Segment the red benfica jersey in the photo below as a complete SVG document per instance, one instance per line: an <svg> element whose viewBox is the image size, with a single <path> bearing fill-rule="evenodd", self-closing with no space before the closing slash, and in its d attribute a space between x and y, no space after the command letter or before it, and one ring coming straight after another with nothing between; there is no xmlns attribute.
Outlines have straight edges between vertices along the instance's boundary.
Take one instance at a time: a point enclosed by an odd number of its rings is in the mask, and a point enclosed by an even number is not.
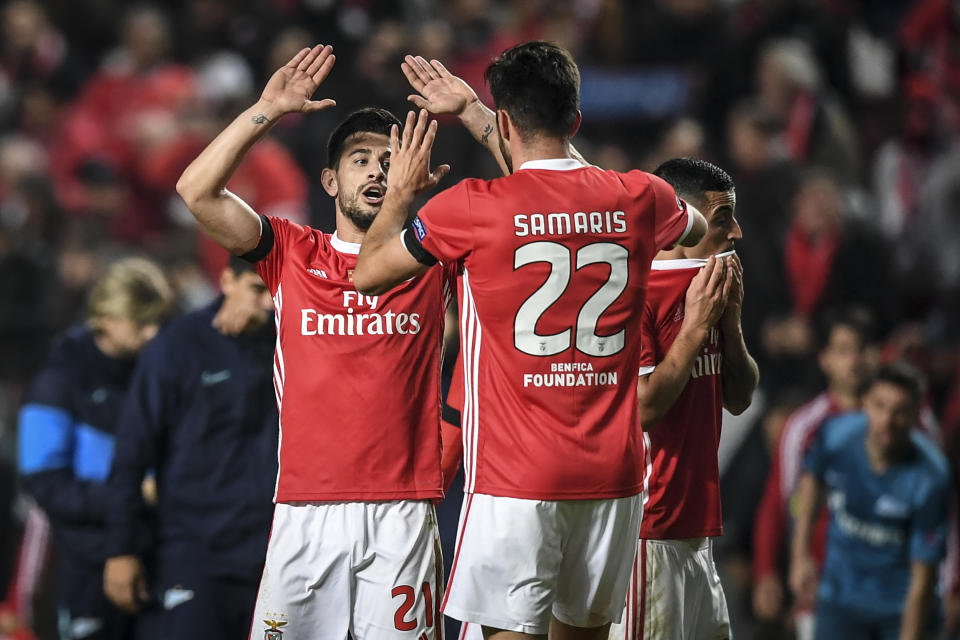
<svg viewBox="0 0 960 640"><path fill-rule="evenodd" d="M443 262L462 261L461 347L464 367L465 395L462 421L467 492L541 500L612 498L638 494L642 487L642 441L636 425L635 377L639 361L639 315L633 312L643 304L652 257L661 249L673 245L689 231L693 218L666 182L643 172L616 173L564 159L525 163L514 174L490 181L466 180L434 197L421 210L411 229L425 249Z"/></svg>
<svg viewBox="0 0 960 640"><path fill-rule="evenodd" d="M360 296L351 280L360 246L280 218L269 218L276 239L270 252L254 265L273 295L278 333L274 366L274 381L280 416L279 472L275 499L279 502L302 501L371 501L441 497L440 384L441 347L446 300L452 293L447 269L434 269L381 296Z"/></svg>
<svg viewBox="0 0 960 640"><path fill-rule="evenodd" d="M640 531L640 538L672 539L722 535L722 524L717 451L721 433L722 407L722 353L721 334L718 328L712 327L695 361L692 376L675 403L655 426L645 434L648 495ZM680 329L684 316L686 291L692 279L707 261L691 259L655 261L652 266L647 297L642 317L641 375L649 374L665 357Z"/></svg>

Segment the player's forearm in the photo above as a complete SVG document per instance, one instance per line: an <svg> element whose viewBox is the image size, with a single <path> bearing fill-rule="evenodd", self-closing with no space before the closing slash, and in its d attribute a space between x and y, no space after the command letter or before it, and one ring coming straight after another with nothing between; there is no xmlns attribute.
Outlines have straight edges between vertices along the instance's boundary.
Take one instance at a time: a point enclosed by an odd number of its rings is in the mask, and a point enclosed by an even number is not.
<svg viewBox="0 0 960 640"><path fill-rule="evenodd" d="M919 640L924 637L924 631L926 623L926 614L930 605L930 601L933 591L933 578L917 580L915 575L911 580L904 604L904 609L899 636L899 640Z"/></svg>
<svg viewBox="0 0 960 640"><path fill-rule="evenodd" d="M472 136L492 154L505 176L510 173L503 156L496 131L496 114L478 99L469 104L459 116L461 122Z"/></svg>
<svg viewBox="0 0 960 640"><path fill-rule="evenodd" d="M799 480L795 491L794 498L796 512L793 537L791 541L791 557L793 561L806 557L809 552L814 520L820 501L820 487L819 482L810 472L804 472Z"/></svg>
<svg viewBox="0 0 960 640"><path fill-rule="evenodd" d="M392 269L392 261L388 255L390 241L397 237L402 230L415 197L414 192L398 187L389 187L381 208L363 239L354 272L354 283L361 294L368 295L380 295L388 291L405 280L407 275Z"/></svg>
<svg viewBox="0 0 960 640"><path fill-rule="evenodd" d="M683 327L672 344L665 357L656 367L653 372L638 381L638 407L641 426L646 430L653 428L675 403L691 377L696 358L707 336L707 330L696 327Z"/></svg>
<svg viewBox="0 0 960 640"><path fill-rule="evenodd" d="M724 332L722 382L723 380L723 399L724 407L732 414L739 415L749 407L752 401L753 394L758 384L759 374L757 363L748 351L741 330L733 332Z"/></svg>
<svg viewBox="0 0 960 640"><path fill-rule="evenodd" d="M251 250L253 246L236 246L238 242L247 245L252 237L255 242L259 235L259 223L252 211L239 198L225 190L226 185L252 146L265 135L281 115L267 103L259 101L242 113L213 140L185 170L178 181L176 189L194 215L216 241L235 253L242 253L244 249Z"/></svg>

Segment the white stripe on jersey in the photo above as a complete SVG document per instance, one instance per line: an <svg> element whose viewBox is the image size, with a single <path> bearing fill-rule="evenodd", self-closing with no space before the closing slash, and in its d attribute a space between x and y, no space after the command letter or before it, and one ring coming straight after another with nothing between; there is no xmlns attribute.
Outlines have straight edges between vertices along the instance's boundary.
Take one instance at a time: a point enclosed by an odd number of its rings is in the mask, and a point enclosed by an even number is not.
<svg viewBox="0 0 960 640"><path fill-rule="evenodd" d="M478 372L482 338L482 332L470 285L468 272L465 268L462 278L464 293L462 332L465 342L464 362L465 420L466 427L463 433L464 441L465 491L473 493L476 483L476 454L478 443L479 417L478 396Z"/></svg>
<svg viewBox="0 0 960 640"><path fill-rule="evenodd" d="M830 399L828 393L824 392L790 416L784 425L781 446L777 454L781 459L781 501L786 502L792 494L799 476L805 451L804 446L812 430L820 426L829 414L830 410Z"/></svg>
<svg viewBox="0 0 960 640"><path fill-rule="evenodd" d="M276 340L274 364L274 386L278 411L278 444L277 449L278 469L273 499L276 502L281 470L282 426L282 420L280 419L282 404L284 379L285 375L280 336L282 304L282 285L278 285L276 293L274 297Z"/></svg>
<svg viewBox="0 0 960 640"><path fill-rule="evenodd" d="M652 474L652 460L651 447L652 449L649 433L643 431L644 455L645 465L643 485L643 493L642 504L645 510L650 495L649 488L649 480Z"/></svg>

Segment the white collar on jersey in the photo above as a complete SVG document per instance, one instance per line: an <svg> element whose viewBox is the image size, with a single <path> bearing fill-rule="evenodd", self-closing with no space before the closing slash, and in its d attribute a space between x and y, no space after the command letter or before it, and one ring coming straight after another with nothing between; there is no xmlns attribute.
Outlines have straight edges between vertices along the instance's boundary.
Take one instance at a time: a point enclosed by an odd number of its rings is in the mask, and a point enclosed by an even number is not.
<svg viewBox="0 0 960 640"><path fill-rule="evenodd" d="M358 255L360 250L361 245L357 243L352 243L341 240L335 230L331 237L330 242L334 249L342 253Z"/></svg>
<svg viewBox="0 0 960 640"><path fill-rule="evenodd" d="M669 270L702 267L707 263L707 259L689 258L685 259L654 260L651 265L651 270ZM717 258L721 258L734 255L736 250L730 250L716 255Z"/></svg>
<svg viewBox="0 0 960 640"><path fill-rule="evenodd" d="M552 159L545 159L531 160L523 163L517 170L532 169L564 171L579 169L586 167L583 163L573 158L556 158Z"/></svg>

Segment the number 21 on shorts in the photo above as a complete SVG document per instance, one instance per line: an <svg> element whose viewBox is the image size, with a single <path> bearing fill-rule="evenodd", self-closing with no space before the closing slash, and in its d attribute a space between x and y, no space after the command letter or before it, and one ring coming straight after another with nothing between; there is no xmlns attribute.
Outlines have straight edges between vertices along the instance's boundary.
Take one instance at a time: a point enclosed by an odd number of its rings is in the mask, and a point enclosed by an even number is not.
<svg viewBox="0 0 960 640"><path fill-rule="evenodd" d="M402 585L394 588L391 592L394 599L399 597L403 598L396 610L394 617L395 628L400 631L410 631L416 629L418 625L416 617L408 620L407 615L415 608L417 594L413 586L407 585ZM433 597L430 583L426 581L422 584L420 592L423 598L426 619L424 624L428 629L434 626L434 620Z"/></svg>

